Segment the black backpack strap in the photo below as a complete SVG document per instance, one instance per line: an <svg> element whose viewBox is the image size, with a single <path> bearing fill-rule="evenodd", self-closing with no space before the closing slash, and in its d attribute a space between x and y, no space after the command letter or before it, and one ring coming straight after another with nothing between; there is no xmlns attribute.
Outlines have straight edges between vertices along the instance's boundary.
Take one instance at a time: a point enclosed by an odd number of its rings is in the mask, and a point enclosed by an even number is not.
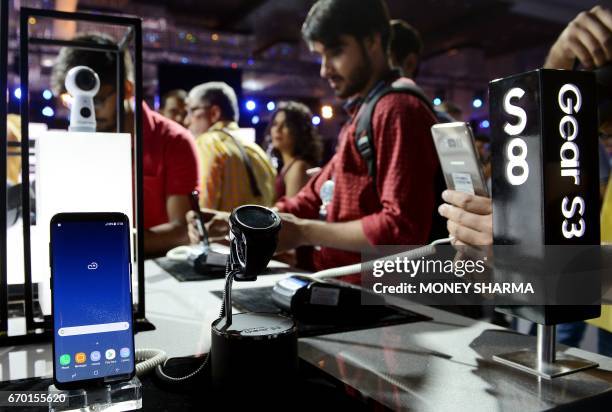
<svg viewBox="0 0 612 412"><path fill-rule="evenodd" d="M233 141L239 150L242 161L246 168L247 173L250 185L252 192L255 197L262 197L262 193L257 183L251 159L248 155L242 143L225 128L218 130L230 137Z"/></svg>
<svg viewBox="0 0 612 412"><path fill-rule="evenodd" d="M418 86L413 83L406 83L400 79L394 83L378 90L367 100L363 103L358 115L355 138L357 149L364 160L367 162L369 175L373 178L374 186L376 183L376 164L375 149L373 139L372 119L375 106L381 98L390 93L405 93L417 97L432 113L439 122L446 122L453 121L449 116L444 113L436 111L423 91ZM436 210L439 208L435 207L432 213L432 225L429 236L430 241L448 236L446 221ZM440 167L438 165L434 183L434 190L436 194L435 201L436 206L438 206L442 203L440 194L446 187L445 181Z"/></svg>
<svg viewBox="0 0 612 412"><path fill-rule="evenodd" d="M362 158L366 161L368 169L368 173L372 178L376 178L376 151L373 140L373 134L372 119L376 104L386 95L392 93L405 93L416 97L427 106L435 116L435 111L430 101L420 87L413 83L408 83L400 79L390 85L381 88L377 91L364 102L359 110L355 135L355 141L356 147Z"/></svg>

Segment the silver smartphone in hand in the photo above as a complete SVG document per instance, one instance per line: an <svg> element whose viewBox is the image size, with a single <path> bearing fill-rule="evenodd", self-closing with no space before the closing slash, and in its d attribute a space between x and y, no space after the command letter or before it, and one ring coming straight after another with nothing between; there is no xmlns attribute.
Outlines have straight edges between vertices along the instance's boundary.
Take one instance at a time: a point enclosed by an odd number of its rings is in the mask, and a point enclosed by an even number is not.
<svg viewBox="0 0 612 412"><path fill-rule="evenodd" d="M433 125L431 129L434 142L448 189L474 194L480 196L489 197L489 193L483 173L478 153L475 146L473 133L469 124L462 122L452 122Z"/></svg>

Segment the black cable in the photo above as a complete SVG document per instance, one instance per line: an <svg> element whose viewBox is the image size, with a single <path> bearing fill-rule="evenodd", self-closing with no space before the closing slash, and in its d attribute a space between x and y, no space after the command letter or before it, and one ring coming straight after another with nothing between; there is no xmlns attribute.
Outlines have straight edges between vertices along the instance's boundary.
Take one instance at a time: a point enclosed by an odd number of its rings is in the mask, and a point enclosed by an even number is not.
<svg viewBox="0 0 612 412"><path fill-rule="evenodd" d="M210 357L210 352L205 354L204 355L204 359L201 365L194 371L186 376L178 377L173 377L166 374L163 370L168 360L167 358L163 364L157 366L156 371L156 376L161 379L167 382L183 382L199 374L208 364ZM225 303L226 294L232 291L227 289L231 287L231 283L233 278L238 271L237 269L233 269L229 258L226 264L226 283L223 292L221 309L220 310L219 318L225 317L226 306ZM231 307L227 309L231 311Z"/></svg>

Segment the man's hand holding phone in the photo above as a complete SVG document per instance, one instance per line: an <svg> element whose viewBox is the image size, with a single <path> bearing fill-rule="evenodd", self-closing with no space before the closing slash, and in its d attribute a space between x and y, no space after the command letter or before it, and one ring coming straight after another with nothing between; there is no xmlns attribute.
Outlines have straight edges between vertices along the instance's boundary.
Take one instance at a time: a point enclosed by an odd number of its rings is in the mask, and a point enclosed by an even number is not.
<svg viewBox="0 0 612 412"><path fill-rule="evenodd" d="M459 245L487 246L493 244L492 211L492 203L490 198L470 194L452 190L445 190L442 194L442 198L446 203L439 206L439 213L444 217L448 219L447 226L450 235L454 237L453 244Z"/></svg>

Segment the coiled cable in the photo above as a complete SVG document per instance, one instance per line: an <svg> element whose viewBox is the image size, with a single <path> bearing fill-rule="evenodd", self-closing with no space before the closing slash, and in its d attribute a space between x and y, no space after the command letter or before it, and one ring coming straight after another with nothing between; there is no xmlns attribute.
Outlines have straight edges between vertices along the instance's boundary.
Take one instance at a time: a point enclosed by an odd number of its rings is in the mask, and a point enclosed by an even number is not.
<svg viewBox="0 0 612 412"><path fill-rule="evenodd" d="M156 375L161 379L167 382L181 382L189 379L199 374L208 364L210 357L210 352L205 354L204 355L204 359L199 367L194 371L185 376L177 377L170 376L165 373L163 369L166 365L168 359L164 359L163 364L158 364L156 368ZM237 270L231 268L230 259L228 259L226 265L226 285L223 291L222 302L219 317L221 318L225 316L226 307L225 302L227 294L232 292L227 288L231 288L231 281L230 281L237 272ZM227 309L231 311L231 307Z"/></svg>
<svg viewBox="0 0 612 412"><path fill-rule="evenodd" d="M167 355L163 350L155 349L139 349L135 351L136 369L136 375L141 376L147 373L156 367L161 364L167 359Z"/></svg>

